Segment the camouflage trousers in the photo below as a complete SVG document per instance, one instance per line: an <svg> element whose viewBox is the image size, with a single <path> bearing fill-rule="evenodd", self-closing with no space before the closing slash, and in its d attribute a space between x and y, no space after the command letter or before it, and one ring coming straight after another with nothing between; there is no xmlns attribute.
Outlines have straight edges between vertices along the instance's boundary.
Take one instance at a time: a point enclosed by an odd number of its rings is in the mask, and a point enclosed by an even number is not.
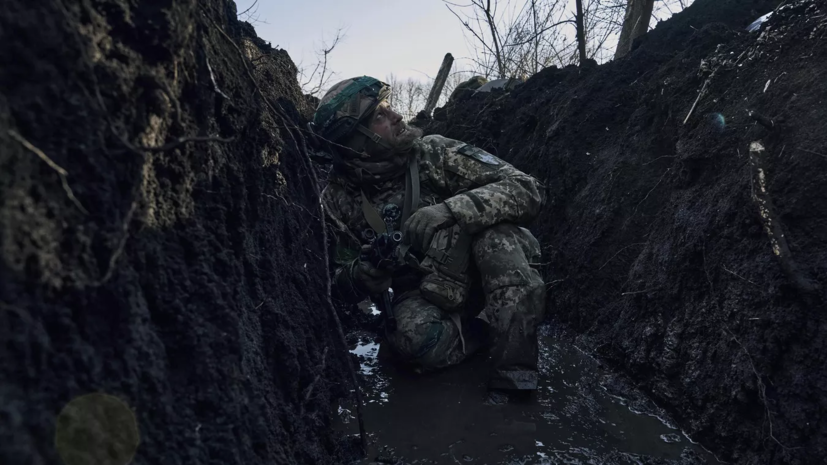
<svg viewBox="0 0 827 465"><path fill-rule="evenodd" d="M545 305L545 287L539 272L530 265L540 261L540 244L528 230L509 223L501 223L479 233L474 237L472 248L474 268L473 276L478 277L481 285L475 286L477 295L472 297L459 325L449 314L416 293L403 297L393 305L398 329L387 334L387 339L394 352L405 361L425 369L439 368L458 363L470 355L473 335L465 333L472 319L478 317L488 323L493 340L491 346L492 370L488 387L506 389L535 389L537 381L537 361L538 353L536 327L543 317ZM484 307L473 303L481 301L484 296Z"/></svg>

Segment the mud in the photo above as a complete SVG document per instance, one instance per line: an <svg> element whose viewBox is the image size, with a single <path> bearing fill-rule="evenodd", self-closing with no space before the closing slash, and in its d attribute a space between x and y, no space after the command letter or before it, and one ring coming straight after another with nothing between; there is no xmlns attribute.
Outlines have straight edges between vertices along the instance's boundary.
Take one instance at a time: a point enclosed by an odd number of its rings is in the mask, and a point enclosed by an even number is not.
<svg viewBox="0 0 827 465"><path fill-rule="evenodd" d="M825 344L825 283L827 279L827 207L823 194L827 189L827 134L824 130L827 60L827 14L823 1L790 1L754 34L744 30L754 19L773 9L778 2L700 0L644 38L627 58L598 67L545 69L509 94L495 92L448 105L427 130L471 142L514 163L546 183L547 204L532 230L545 247L545 277L549 287L549 318L578 331L580 344L634 381L673 416L679 426L726 461L741 463L817 463L827 455ZM764 148L758 172L749 147L758 140ZM777 248L783 236L788 249Z"/></svg>
<svg viewBox="0 0 827 465"><path fill-rule="evenodd" d="M422 378L364 359L372 460L389 456L422 463L550 462L601 463L698 463L709 458L682 431L726 461L741 463L815 463L827 456L824 289L827 278L827 174L825 11L823 2L792 0L753 35L742 29L778 4L769 0L697 0L690 8L645 36L625 59L598 67L546 69L509 94L495 92L446 107L428 130L475 143L537 176L547 187L547 205L533 229L544 245L551 320L579 333L575 345L609 365L606 369L554 334L545 337L544 384L534 403L488 408L482 405L481 359ZM298 86L291 58L256 38L251 26L235 21L235 5L228 1L10 0L0 14L0 324L0 463L61 463L55 445L56 418L67 403L92 392L116 397L131 409L141 437L134 463L343 463L354 443L330 430L338 401L349 394L346 347L339 346L323 288L328 275L315 178L299 131L311 111ZM356 313L342 312L350 328L374 324ZM760 140L765 149L757 165L750 157L750 145Z"/></svg>
<svg viewBox="0 0 827 465"><path fill-rule="evenodd" d="M8 1L0 14L0 233L0 464L59 464L55 443L56 417L70 400L98 391L121 399L134 413L141 438L134 464L338 463L339 443L328 431L330 405L347 391L345 348L338 344L324 292L308 291L325 282L327 271L317 198L307 162L291 128L304 110L292 60L255 37L251 27L235 21L235 5L224 0L129 2L118 0ZM190 137L219 138L223 141L177 142ZM259 87L247 76L247 66L254 73ZM263 104L262 94L278 114Z"/></svg>
<svg viewBox="0 0 827 465"><path fill-rule="evenodd" d="M359 357L366 395L365 422L371 433L371 445L367 459L357 463L429 464L586 464L692 464L715 463L714 457L683 435L666 414L624 380L606 371L597 361L576 348L570 339L548 327L541 329L541 387L534 396L502 405L486 405L487 354L479 354L461 365L435 373L418 375L394 364L371 334L359 334L351 352ZM352 406L346 404L339 408L340 423L336 428L350 434L356 433Z"/></svg>

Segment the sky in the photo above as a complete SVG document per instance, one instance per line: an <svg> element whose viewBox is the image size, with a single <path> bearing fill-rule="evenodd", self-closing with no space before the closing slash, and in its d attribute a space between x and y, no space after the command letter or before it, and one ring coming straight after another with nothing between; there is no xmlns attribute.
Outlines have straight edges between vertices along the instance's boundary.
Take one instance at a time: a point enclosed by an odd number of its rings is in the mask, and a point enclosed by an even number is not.
<svg viewBox="0 0 827 465"><path fill-rule="evenodd" d="M326 41L330 43L340 28L343 32L343 38L329 56L328 66L335 74L326 87L348 78L366 75L385 80L392 74L401 81L410 78L428 82L435 77L445 54L451 52L455 59L452 72L471 69L469 44L462 25L441 0L259 0L247 14L240 14L252 6L256 0L236 0L239 18L253 24L258 35L274 47L287 50L296 65L310 71L319 60L317 53ZM669 12L657 7L651 25L670 16ZM567 0L567 7L573 15L575 1ZM670 0L656 4L676 4L679 0ZM682 0L687 5L693 0ZM459 9L460 15L466 10Z"/></svg>
<svg viewBox="0 0 827 465"><path fill-rule="evenodd" d="M415 78L424 80L436 75L445 53L451 52L455 59L454 70L458 69L469 54L461 25L441 0L259 0L253 23L258 35L275 47L287 50L294 62L308 66L318 62L314 51L321 47L323 39L331 40L339 27L344 29L344 38L330 55L329 67L338 73L331 83L354 76L368 75L384 80L391 72L402 79ZM237 0L238 13L244 12L254 0Z"/></svg>

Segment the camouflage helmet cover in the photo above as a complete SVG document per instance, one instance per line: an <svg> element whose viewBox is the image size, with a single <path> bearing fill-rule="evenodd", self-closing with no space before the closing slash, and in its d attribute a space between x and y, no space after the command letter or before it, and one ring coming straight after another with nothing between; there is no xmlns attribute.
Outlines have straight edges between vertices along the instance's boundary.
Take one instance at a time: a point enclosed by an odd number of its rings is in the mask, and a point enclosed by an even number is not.
<svg viewBox="0 0 827 465"><path fill-rule="evenodd" d="M336 84L323 96L314 114L313 123L316 133L328 140L335 142L339 141L354 130L364 118L371 114L382 101L387 99L390 94L390 88L387 84L369 76L364 76L345 80Z"/></svg>

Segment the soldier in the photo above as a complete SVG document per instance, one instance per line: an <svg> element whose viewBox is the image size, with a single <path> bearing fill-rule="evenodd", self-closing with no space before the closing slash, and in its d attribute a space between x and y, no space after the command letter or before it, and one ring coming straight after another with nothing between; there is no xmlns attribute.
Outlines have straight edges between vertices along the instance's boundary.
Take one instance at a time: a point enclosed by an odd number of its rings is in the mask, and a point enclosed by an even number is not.
<svg viewBox="0 0 827 465"><path fill-rule="evenodd" d="M322 200L332 232L332 258L337 267L334 280L336 298L352 304L371 296L375 301L392 286L393 298L390 309L384 309L386 322L392 317L397 324L386 326L386 340L397 357L422 370L435 369L459 363L482 345L490 343L492 363L488 389L529 391L537 389L537 325L544 317L545 287L539 272L533 267L540 259L539 243L523 225L536 218L542 203L536 180L494 156L469 144L437 135L422 137L422 130L407 125L386 101L391 88L374 78L365 76L336 83L321 100L310 126L333 154L333 167ZM398 230L402 232L402 244L395 249L398 266L377 267L364 255L376 235Z"/></svg>

